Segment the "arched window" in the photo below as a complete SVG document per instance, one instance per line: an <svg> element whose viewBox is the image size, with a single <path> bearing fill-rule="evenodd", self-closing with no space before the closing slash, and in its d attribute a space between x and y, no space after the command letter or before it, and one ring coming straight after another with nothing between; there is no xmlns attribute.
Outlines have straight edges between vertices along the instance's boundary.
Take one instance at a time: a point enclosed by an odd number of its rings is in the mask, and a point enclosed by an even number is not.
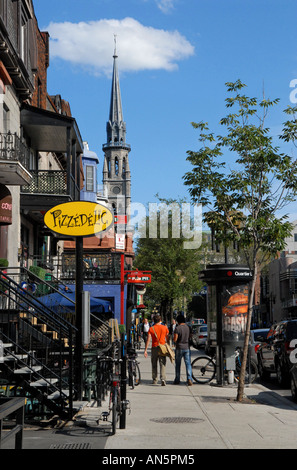
<svg viewBox="0 0 297 470"><path fill-rule="evenodd" d="M119 164L118 157L115 157L115 175L117 175L118 177L119 171Z"/></svg>

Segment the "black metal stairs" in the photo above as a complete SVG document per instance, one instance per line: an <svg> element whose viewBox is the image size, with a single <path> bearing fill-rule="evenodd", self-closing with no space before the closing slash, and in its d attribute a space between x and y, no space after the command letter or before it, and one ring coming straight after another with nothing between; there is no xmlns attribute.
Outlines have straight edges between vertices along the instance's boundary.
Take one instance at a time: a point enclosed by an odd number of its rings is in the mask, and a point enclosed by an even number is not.
<svg viewBox="0 0 297 470"><path fill-rule="evenodd" d="M0 269L0 340L4 345L2 359L0 342L0 393L10 396L27 396L26 417L28 421L32 415L37 419L41 416L51 416L56 415L63 419L71 419L75 412L73 403L76 398L75 381L75 349L77 329L67 318L73 318L73 309L67 313L67 309L63 309L63 313L58 313L40 302L38 296L22 286L34 283L42 294L57 292L58 281L54 280L53 284L39 278L24 268L11 268L10 274ZM91 328L90 343L87 350L85 372L85 387L88 392L90 382L94 381L93 375L87 372L92 369L88 364L90 354L96 350L106 348L113 340L112 335L113 327L105 321L91 314Z"/></svg>
<svg viewBox="0 0 297 470"><path fill-rule="evenodd" d="M37 418L39 414L43 416L57 415L63 419L71 419L73 414L73 401L75 397L74 380L74 366L73 362L76 328L64 318L41 303L29 292L21 287L19 283L2 270L0 280L0 288L2 304L5 308L0 309L0 341L4 344L2 358L0 355L0 393L10 396L23 396L27 397L29 405L28 407Z"/></svg>

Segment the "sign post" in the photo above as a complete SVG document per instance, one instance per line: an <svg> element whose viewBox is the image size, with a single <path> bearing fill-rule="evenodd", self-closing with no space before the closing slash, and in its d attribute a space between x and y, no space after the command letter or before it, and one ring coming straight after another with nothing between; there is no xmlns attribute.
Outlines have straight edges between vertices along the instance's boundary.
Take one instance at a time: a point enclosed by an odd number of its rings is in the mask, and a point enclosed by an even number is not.
<svg viewBox="0 0 297 470"><path fill-rule="evenodd" d="M76 265L75 314L75 324L77 331L75 350L75 382L77 393L77 399L82 401L83 389L83 333L85 322L83 322L83 239L85 237L93 236L100 232L107 231L113 224L114 220L113 215L110 210L106 207L96 203L85 201L75 201L58 205L46 212L44 216L44 223L50 230L58 234L68 236L76 239Z"/></svg>

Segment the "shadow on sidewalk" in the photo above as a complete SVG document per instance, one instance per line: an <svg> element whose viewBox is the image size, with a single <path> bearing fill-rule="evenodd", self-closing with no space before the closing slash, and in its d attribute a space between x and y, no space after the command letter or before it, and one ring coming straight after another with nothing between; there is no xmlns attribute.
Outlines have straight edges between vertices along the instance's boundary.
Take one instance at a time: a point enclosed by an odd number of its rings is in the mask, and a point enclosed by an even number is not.
<svg viewBox="0 0 297 470"><path fill-rule="evenodd" d="M262 405L266 405L274 407L285 410L293 410L297 411L297 404L291 398L287 397L283 397L275 392L268 390L269 391L264 391L257 394L256 395L248 394L248 397L256 402L256 404Z"/></svg>

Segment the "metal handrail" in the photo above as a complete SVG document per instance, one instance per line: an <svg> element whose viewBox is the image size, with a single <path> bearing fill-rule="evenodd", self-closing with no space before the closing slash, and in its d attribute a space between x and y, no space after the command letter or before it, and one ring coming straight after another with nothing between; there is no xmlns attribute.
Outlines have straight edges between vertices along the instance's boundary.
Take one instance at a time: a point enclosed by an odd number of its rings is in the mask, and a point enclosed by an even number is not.
<svg viewBox="0 0 297 470"><path fill-rule="evenodd" d="M0 400L0 449L2 448L2 444L15 435L15 449L22 449L23 436L24 420L24 414L26 399L23 397L16 398L4 399L2 397ZM3 420L9 416L16 411L16 425L11 429L3 434Z"/></svg>

